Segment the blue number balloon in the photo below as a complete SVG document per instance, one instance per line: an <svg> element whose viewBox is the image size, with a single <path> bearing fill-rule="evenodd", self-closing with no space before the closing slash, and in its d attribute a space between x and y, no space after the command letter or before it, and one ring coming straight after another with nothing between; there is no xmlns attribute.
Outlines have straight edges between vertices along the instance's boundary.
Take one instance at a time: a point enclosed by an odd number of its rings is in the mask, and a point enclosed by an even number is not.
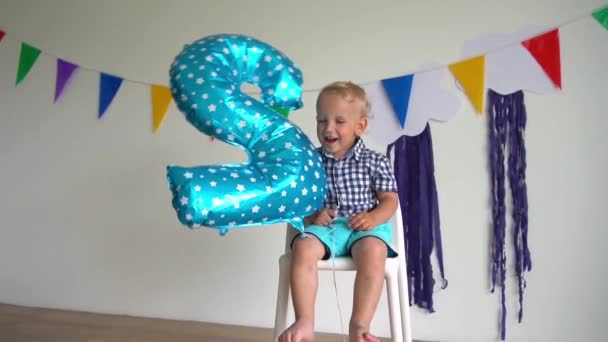
<svg viewBox="0 0 608 342"><path fill-rule="evenodd" d="M217 228L222 236L233 228L288 222L302 231L302 219L322 207L326 191L326 179L320 156L306 134L299 128L270 107L275 106L288 109L299 109L302 105L302 73L285 55L267 44L247 36L221 34L206 37L184 47L170 68L170 80L172 93L178 107L193 126L202 132L230 144L244 148L249 157L247 163L185 167L168 165L167 176L173 196L172 204L181 223L191 228L203 227ZM242 83L255 84L261 89L261 96L259 101L241 91Z"/></svg>

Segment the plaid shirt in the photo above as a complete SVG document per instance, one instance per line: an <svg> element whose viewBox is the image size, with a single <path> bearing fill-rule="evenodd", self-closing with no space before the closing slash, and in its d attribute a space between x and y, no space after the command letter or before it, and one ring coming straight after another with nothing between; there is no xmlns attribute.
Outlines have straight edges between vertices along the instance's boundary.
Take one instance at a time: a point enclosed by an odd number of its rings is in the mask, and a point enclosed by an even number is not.
<svg viewBox="0 0 608 342"><path fill-rule="evenodd" d="M351 151L339 161L330 154L325 152L320 147L319 149L326 172L328 192L324 202L324 208L337 208L337 216L350 217L361 212L369 211L377 206L378 202L375 191L388 192L397 192L397 185L387 157L379 153L366 148L362 140L358 139Z"/></svg>

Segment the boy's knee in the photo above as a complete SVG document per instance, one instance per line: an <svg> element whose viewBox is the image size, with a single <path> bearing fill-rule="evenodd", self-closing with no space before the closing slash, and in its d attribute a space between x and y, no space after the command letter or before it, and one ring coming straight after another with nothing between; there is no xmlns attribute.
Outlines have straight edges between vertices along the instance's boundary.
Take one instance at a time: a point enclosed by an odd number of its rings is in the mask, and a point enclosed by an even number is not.
<svg viewBox="0 0 608 342"><path fill-rule="evenodd" d="M325 250L324 246L319 239L312 235L308 235L307 237L298 237L293 241L292 248L292 252L294 259L317 261L323 258Z"/></svg>
<svg viewBox="0 0 608 342"><path fill-rule="evenodd" d="M354 259L370 260L379 261L384 261L387 256L388 250L385 242L377 238L369 236L369 237L362 238L354 243L351 251Z"/></svg>

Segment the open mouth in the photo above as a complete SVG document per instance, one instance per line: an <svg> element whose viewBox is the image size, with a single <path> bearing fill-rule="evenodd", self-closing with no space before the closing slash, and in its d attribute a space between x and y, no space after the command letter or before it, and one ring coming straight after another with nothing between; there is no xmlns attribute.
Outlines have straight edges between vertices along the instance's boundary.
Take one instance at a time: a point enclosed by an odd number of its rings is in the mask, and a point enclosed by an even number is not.
<svg viewBox="0 0 608 342"><path fill-rule="evenodd" d="M332 144L338 141L338 139L336 138L331 138L325 137L324 140L326 144Z"/></svg>

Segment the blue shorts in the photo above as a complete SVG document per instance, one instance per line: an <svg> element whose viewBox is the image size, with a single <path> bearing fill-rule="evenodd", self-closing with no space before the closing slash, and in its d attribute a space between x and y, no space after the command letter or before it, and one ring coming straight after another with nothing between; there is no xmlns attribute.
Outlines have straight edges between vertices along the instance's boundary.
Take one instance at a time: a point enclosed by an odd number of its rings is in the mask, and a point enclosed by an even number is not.
<svg viewBox="0 0 608 342"><path fill-rule="evenodd" d="M377 238L384 242L387 246L388 253L387 257L392 258L398 255L390 244L392 240L392 228L390 222L386 222L375 227L368 231L358 231L354 230L348 226L348 218L336 218L328 227L324 226L312 225L306 227L303 234L298 234L297 238L306 238L306 234L314 235L322 242L325 248L325 253L323 260L329 259L332 255L336 257L346 256L350 256L352 247L354 243L363 238L368 237L372 237Z"/></svg>

